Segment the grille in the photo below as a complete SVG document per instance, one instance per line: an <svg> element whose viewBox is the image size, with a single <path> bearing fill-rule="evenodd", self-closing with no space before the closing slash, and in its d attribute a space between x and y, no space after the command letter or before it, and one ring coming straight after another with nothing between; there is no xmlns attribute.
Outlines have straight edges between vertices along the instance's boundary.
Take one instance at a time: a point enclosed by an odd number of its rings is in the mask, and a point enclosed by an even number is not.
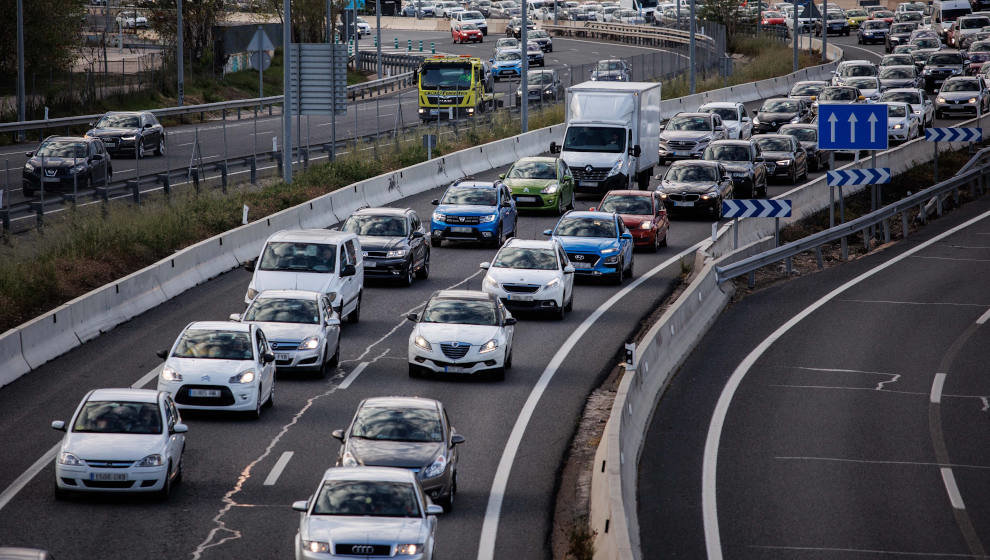
<svg viewBox="0 0 990 560"><path fill-rule="evenodd" d="M175 403L198 406L228 406L234 404L235 400L233 395L229 388L224 386L202 385L183 385L175 395ZM189 394L190 389L199 389L220 390L220 397L191 397Z"/></svg>
<svg viewBox="0 0 990 560"><path fill-rule="evenodd" d="M541 196L536 196L525 194L523 195L518 195L514 196L516 203L517 207L542 207L545 203ZM518 198L520 196L532 196L536 199L532 201L523 201Z"/></svg>
<svg viewBox="0 0 990 560"><path fill-rule="evenodd" d="M391 546L378 544L374 545L360 544L337 544L335 547L335 554L346 555L371 556L391 556Z"/></svg>
<svg viewBox="0 0 990 560"><path fill-rule="evenodd" d="M463 101L463 96L447 96L427 95L427 100L429 104L434 105L458 105Z"/></svg>
<svg viewBox="0 0 990 560"><path fill-rule="evenodd" d="M48 177L59 177L67 175L68 168L58 167L44 167L43 170L43 176Z"/></svg>
<svg viewBox="0 0 990 560"><path fill-rule="evenodd" d="M456 367L468 369L473 368L478 362L446 362L434 359L430 359L434 364L439 367Z"/></svg>
<svg viewBox="0 0 990 560"><path fill-rule="evenodd" d="M600 258L598 255L590 254L578 253L574 253L568 252L567 254L569 261L581 263L586 263L592 266L595 266Z"/></svg>
<svg viewBox="0 0 990 560"><path fill-rule="evenodd" d="M92 467L103 468L126 468L132 465L133 461L124 461L102 460L96 460L86 459L86 464Z"/></svg>
<svg viewBox="0 0 990 560"><path fill-rule="evenodd" d="M272 350L285 352L291 350L296 350L301 342L302 341L272 341L271 346Z"/></svg>
<svg viewBox="0 0 990 560"><path fill-rule="evenodd" d="M441 350L446 357L457 360L463 358L467 353L470 348L470 344L462 342L457 343L441 343ZM454 344L458 344L455 348Z"/></svg>
<svg viewBox="0 0 990 560"><path fill-rule="evenodd" d="M134 481L103 481L87 480L83 479L83 483L86 487L93 488L119 489L130 488L134 485Z"/></svg>
<svg viewBox="0 0 990 560"><path fill-rule="evenodd" d="M696 201L701 197L697 194L671 194L667 196L669 199L677 201Z"/></svg>
<svg viewBox="0 0 990 560"><path fill-rule="evenodd" d="M503 289L508 292L517 293L534 293L539 290L539 285L529 285L507 284L503 284Z"/></svg>
<svg viewBox="0 0 990 560"><path fill-rule="evenodd" d="M584 180L601 181L605 179L610 168L596 167L591 168L591 171L587 171L587 167L572 167L570 168L573 178L576 180Z"/></svg>
<svg viewBox="0 0 990 560"><path fill-rule="evenodd" d="M445 223L449 224L460 225L476 225L480 223L481 216L455 216L447 215L445 219Z"/></svg>
<svg viewBox="0 0 990 560"><path fill-rule="evenodd" d="M694 148L697 142L691 141L680 141L672 140L667 142L669 147L679 150L689 150Z"/></svg>
<svg viewBox="0 0 990 560"><path fill-rule="evenodd" d="M363 253L365 257L374 258L387 258L387 251L367 251Z"/></svg>

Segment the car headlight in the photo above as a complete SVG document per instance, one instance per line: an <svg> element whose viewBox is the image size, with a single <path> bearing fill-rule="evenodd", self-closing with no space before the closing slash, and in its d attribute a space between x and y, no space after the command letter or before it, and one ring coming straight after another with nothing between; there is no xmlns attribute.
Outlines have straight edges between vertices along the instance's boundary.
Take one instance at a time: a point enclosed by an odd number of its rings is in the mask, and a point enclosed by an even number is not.
<svg viewBox="0 0 990 560"><path fill-rule="evenodd" d="M420 348L428 351L432 351L432 347L429 341L428 341L423 337L421 335L417 335L414 339L414 344Z"/></svg>
<svg viewBox="0 0 990 560"><path fill-rule="evenodd" d="M497 350L498 346L495 340L496 339L492 339L487 342L480 347L479 353L487 353Z"/></svg>
<svg viewBox="0 0 990 560"><path fill-rule="evenodd" d="M559 188L559 184L556 182L554 182L549 184L541 190L541 194L553 194L557 192Z"/></svg>
<svg viewBox="0 0 990 560"><path fill-rule="evenodd" d="M393 250L389 250L387 253L387 258L398 258L405 257L407 253L407 249L397 249Z"/></svg>
<svg viewBox="0 0 990 560"><path fill-rule="evenodd" d="M703 200L709 200L718 196L718 192L714 190L701 194L700 198Z"/></svg>
<svg viewBox="0 0 990 560"><path fill-rule="evenodd" d="M496 221L497 217L498 217L497 214L492 214L490 215L481 216L480 219L480 223L490 223Z"/></svg>
<svg viewBox="0 0 990 560"><path fill-rule="evenodd" d="M397 544L395 555L413 555L420 554L424 549L424 544L420 543L413 544Z"/></svg>
<svg viewBox="0 0 990 560"><path fill-rule="evenodd" d="M445 470L447 462L446 458L442 455L439 455L423 472L423 478L434 478L443 474Z"/></svg>
<svg viewBox="0 0 990 560"><path fill-rule="evenodd" d="M973 98L968 99L967 103L974 104L972 103L976 103L976 99L975 97Z"/></svg>
<svg viewBox="0 0 990 560"><path fill-rule="evenodd" d="M127 136L123 136L122 135L121 140L128 141L133 141L136 139L136 135L132 135L134 134Z"/></svg>
<svg viewBox="0 0 990 560"><path fill-rule="evenodd" d="M647 230L652 228L652 223L650 220L646 220L641 223L639 227L642 229Z"/></svg>
<svg viewBox="0 0 990 560"><path fill-rule="evenodd" d="M758 117L756 117L754 116L752 123L756 125L761 124L761 122Z"/></svg>
<svg viewBox="0 0 990 560"><path fill-rule="evenodd" d="M67 452L61 452L58 458L58 463L63 465L74 466L81 466L86 463L71 453Z"/></svg>
<svg viewBox="0 0 990 560"><path fill-rule="evenodd" d="M608 265L612 265L617 264L619 260L619 256L617 255L613 255L615 256L607 257L604 259L604 263Z"/></svg>
<svg viewBox="0 0 990 560"><path fill-rule="evenodd" d="M253 287L249 287L246 294L247 295L247 299L252 300L257 296L259 292L255 289Z"/></svg>
<svg viewBox="0 0 990 560"><path fill-rule="evenodd" d="M796 116L791 119L790 118L790 123L797 123L800 121L800 117L798 116Z"/></svg>
<svg viewBox="0 0 990 560"><path fill-rule="evenodd" d="M237 383L239 384L250 383L254 381L256 375L254 370L250 369L242 372L238 374L231 376L228 381L230 383Z"/></svg>
<svg viewBox="0 0 990 560"><path fill-rule="evenodd" d="M559 278L553 278L548 282L544 285L544 289L548 289L553 288L559 285L561 283L560 282Z"/></svg>
<svg viewBox="0 0 990 560"><path fill-rule="evenodd" d="M35 168L30 162L26 162L24 167L26 171L28 171L30 173L34 171L36 169Z"/></svg>
<svg viewBox="0 0 990 560"><path fill-rule="evenodd" d="M155 467L162 466L163 462L163 457L159 454L152 454L143 458L134 465L137 467Z"/></svg>
<svg viewBox="0 0 990 560"><path fill-rule="evenodd" d="M776 164L782 166L787 166L791 164L791 160L789 159L783 159L785 160L780 160L776 161Z"/></svg>
<svg viewBox="0 0 990 560"><path fill-rule="evenodd" d="M554 93L554 89L551 87L549 88L544 89L543 93L546 95L550 95Z"/></svg>
<svg viewBox="0 0 990 560"><path fill-rule="evenodd" d="M892 126L893 129L898 130L903 128L903 125L899 123Z"/></svg>
<svg viewBox="0 0 990 560"><path fill-rule="evenodd" d="M178 371L171 367L165 364L161 372L161 376L162 380L171 382L180 381L180 383L183 379L182 375Z"/></svg>
<svg viewBox="0 0 990 560"><path fill-rule="evenodd" d="M328 542L318 541L302 540L303 548L310 552L319 553L329 553L330 549L330 546Z"/></svg>
<svg viewBox="0 0 990 560"><path fill-rule="evenodd" d="M602 255L609 255L617 253L620 249L617 247L613 247L611 248L603 249L601 252Z"/></svg>
<svg viewBox="0 0 990 560"><path fill-rule="evenodd" d="M433 219L434 221L443 222L446 220L446 216L444 213L438 212L434 212L433 215Z"/></svg>
<svg viewBox="0 0 990 560"><path fill-rule="evenodd" d="M350 451L346 451L341 458L341 465L344 467L354 467L359 466L359 463Z"/></svg>
<svg viewBox="0 0 990 560"><path fill-rule="evenodd" d="M609 172L608 171L607 177L613 176L617 174L621 171L622 164L622 160L617 160L613 165Z"/></svg>
<svg viewBox="0 0 990 560"><path fill-rule="evenodd" d="M590 81L597 81L597 77L593 75L592 75L590 79L592 80Z"/></svg>
<svg viewBox="0 0 990 560"><path fill-rule="evenodd" d="M496 289L500 287L498 283L495 279L490 276L486 276L484 280L484 285L487 287Z"/></svg>
<svg viewBox="0 0 990 560"><path fill-rule="evenodd" d="M311 350L317 348L319 344L319 338L315 336L312 336L305 339L301 342L297 348L299 350Z"/></svg>
<svg viewBox="0 0 990 560"><path fill-rule="evenodd" d="M947 100L943 97L939 97L938 99L937 97L937 102L940 103L945 103L946 101Z"/></svg>

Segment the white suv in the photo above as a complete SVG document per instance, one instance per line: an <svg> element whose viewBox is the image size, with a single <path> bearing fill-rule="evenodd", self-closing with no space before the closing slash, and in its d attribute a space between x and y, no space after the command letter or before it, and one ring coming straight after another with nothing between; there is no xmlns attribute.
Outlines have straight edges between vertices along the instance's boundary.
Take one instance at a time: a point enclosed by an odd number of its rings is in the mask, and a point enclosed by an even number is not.
<svg viewBox="0 0 990 560"><path fill-rule="evenodd" d="M497 297L511 310L549 311L562 320L573 305L574 269L558 240L527 240L512 238L504 244L491 262L484 262L479 266L488 271L482 283L482 290Z"/></svg>
<svg viewBox="0 0 990 560"><path fill-rule="evenodd" d="M478 11L464 11L455 13L451 19L451 29L458 23L474 23L481 30L482 34L486 36L488 33L488 29L487 22L483 15Z"/></svg>

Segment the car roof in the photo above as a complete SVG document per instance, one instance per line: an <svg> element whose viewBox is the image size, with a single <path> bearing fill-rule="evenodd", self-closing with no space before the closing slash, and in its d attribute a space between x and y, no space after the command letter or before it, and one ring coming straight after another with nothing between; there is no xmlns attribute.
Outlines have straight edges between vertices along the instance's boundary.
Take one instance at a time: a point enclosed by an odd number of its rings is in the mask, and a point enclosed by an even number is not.
<svg viewBox="0 0 990 560"><path fill-rule="evenodd" d="M597 211L591 211L573 210L566 213L565 216L575 217L581 219L615 219L615 214L611 212Z"/></svg>
<svg viewBox="0 0 990 560"><path fill-rule="evenodd" d="M698 117L711 118L713 114L705 112L691 112L683 111L676 114L671 118L683 116L692 117Z"/></svg>
<svg viewBox="0 0 990 560"><path fill-rule="evenodd" d="M196 321L190 323L185 329L209 330L243 332L249 332L251 327L250 324L230 321Z"/></svg>
<svg viewBox="0 0 990 560"><path fill-rule="evenodd" d="M761 138L785 138L789 139L794 137L789 135L774 133L769 134L762 134L754 135L753 138L755 140Z"/></svg>
<svg viewBox="0 0 990 560"><path fill-rule="evenodd" d="M353 233L323 229L300 229L298 230L284 230L277 232L269 237L268 241L301 242L327 242L342 241L354 236Z"/></svg>
<svg viewBox="0 0 990 560"><path fill-rule="evenodd" d="M546 249L553 248L556 246L554 241L550 239L528 239L510 238L505 246L518 248L539 249Z"/></svg>
<svg viewBox="0 0 990 560"><path fill-rule="evenodd" d="M608 197L612 195L633 196L650 197L654 195L654 191L628 190L612 190L607 192L603 198L603 200Z"/></svg>
<svg viewBox="0 0 990 560"><path fill-rule="evenodd" d="M151 389L119 388L101 388L91 392L87 400L94 401L98 400L142 402L147 403L157 403L159 394L159 391Z"/></svg>
<svg viewBox="0 0 990 560"><path fill-rule="evenodd" d="M706 160L701 160L690 159L686 160L680 160L672 162L670 167L693 166L719 167L720 163L716 161Z"/></svg>
<svg viewBox="0 0 990 560"><path fill-rule="evenodd" d="M373 481L406 482L415 482L415 476L411 470L401 468L383 467L362 466L360 467L332 467L326 470L322 479L323 481L340 480Z"/></svg>
<svg viewBox="0 0 990 560"><path fill-rule="evenodd" d="M802 81L799 81L794 84L795 86L800 85L826 85L829 83L824 80L806 80Z"/></svg>
<svg viewBox="0 0 990 560"><path fill-rule="evenodd" d="M382 397L374 397L365 399L360 406L368 406L394 408L439 410L440 406L440 402L434 399L420 397L398 396L386 396Z"/></svg>
<svg viewBox="0 0 990 560"><path fill-rule="evenodd" d="M382 215L403 216L411 210L407 208L377 207L371 207L369 208L362 208L353 212L352 215Z"/></svg>
<svg viewBox="0 0 990 560"><path fill-rule="evenodd" d="M132 115L137 116L147 112L148 111L107 111L104 115Z"/></svg>
<svg viewBox="0 0 990 560"><path fill-rule="evenodd" d="M751 143L748 139L743 140L735 139L722 139L711 142L710 145L730 145L739 146L750 147Z"/></svg>
<svg viewBox="0 0 990 560"><path fill-rule="evenodd" d="M526 162L536 162L553 163L557 161L558 157L548 156L527 156L518 159L515 163Z"/></svg>
<svg viewBox="0 0 990 560"><path fill-rule="evenodd" d="M702 105L700 108L734 108L732 109L738 108L739 102L710 102Z"/></svg>
<svg viewBox="0 0 990 560"><path fill-rule="evenodd" d="M273 298L284 299L316 300L320 297L320 293L312 291L302 290L264 290L257 295L255 299L275 299Z"/></svg>
<svg viewBox="0 0 990 560"><path fill-rule="evenodd" d="M458 180L451 184L450 188L458 187L461 188L475 188L494 189L501 184L497 181L487 181L465 180Z"/></svg>

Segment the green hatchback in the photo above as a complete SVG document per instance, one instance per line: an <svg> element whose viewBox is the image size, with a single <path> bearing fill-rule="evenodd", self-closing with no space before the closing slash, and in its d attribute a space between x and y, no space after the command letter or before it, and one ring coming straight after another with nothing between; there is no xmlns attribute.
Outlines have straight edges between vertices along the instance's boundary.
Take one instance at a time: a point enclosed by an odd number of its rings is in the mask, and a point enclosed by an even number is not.
<svg viewBox="0 0 990 560"><path fill-rule="evenodd" d="M499 176L509 188L518 210L553 210L559 215L574 207L574 181L567 166L558 157L526 157L520 159L511 166L507 173Z"/></svg>

